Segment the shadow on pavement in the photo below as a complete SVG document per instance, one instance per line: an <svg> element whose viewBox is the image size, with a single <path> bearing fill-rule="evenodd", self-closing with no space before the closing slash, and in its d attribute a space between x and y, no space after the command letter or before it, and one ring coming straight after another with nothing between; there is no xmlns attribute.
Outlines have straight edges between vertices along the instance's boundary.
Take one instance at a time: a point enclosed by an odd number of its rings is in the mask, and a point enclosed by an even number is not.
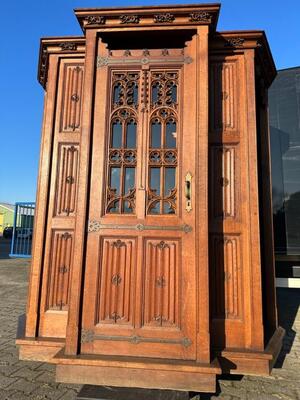
<svg viewBox="0 0 300 400"><path fill-rule="evenodd" d="M7 259L11 258L9 256L11 244L11 238L7 239L7 238L0 237L0 259Z"/></svg>

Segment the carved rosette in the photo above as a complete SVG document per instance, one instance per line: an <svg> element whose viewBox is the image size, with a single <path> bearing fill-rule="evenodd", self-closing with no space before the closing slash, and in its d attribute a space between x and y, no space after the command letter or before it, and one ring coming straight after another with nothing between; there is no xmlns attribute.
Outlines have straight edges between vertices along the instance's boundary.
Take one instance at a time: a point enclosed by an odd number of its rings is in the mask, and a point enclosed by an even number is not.
<svg viewBox="0 0 300 400"><path fill-rule="evenodd" d="M190 14L189 16L189 20L192 22L201 22L210 23L212 17L210 13L204 11L202 12L195 12Z"/></svg>
<svg viewBox="0 0 300 400"><path fill-rule="evenodd" d="M230 38L226 40L225 46L232 47L243 47L244 45L245 39L240 37L236 38Z"/></svg>
<svg viewBox="0 0 300 400"><path fill-rule="evenodd" d="M77 44L73 42L62 42L64 43L60 43L59 46L60 47L62 51L76 51L77 49Z"/></svg>
<svg viewBox="0 0 300 400"><path fill-rule="evenodd" d="M104 16L92 15L88 15L84 20L86 23L86 25L101 25L105 24L106 21Z"/></svg>
<svg viewBox="0 0 300 400"><path fill-rule="evenodd" d="M121 15L120 18L120 23L123 24L138 24L140 21L140 17L137 15Z"/></svg>
<svg viewBox="0 0 300 400"><path fill-rule="evenodd" d="M161 14L158 14L154 15L153 19L155 23L171 23L175 20L175 16L173 14L169 13L165 13Z"/></svg>

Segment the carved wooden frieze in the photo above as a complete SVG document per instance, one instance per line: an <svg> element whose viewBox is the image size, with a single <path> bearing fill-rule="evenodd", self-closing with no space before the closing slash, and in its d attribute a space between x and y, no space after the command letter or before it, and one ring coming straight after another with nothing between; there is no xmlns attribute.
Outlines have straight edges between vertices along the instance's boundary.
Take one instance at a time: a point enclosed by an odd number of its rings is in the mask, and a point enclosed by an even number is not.
<svg viewBox="0 0 300 400"><path fill-rule="evenodd" d="M52 233L50 255L50 263L48 275L48 288L46 302L46 309L59 310L67 310L69 302L70 281L71 271L72 255L73 233L69 231L54 230Z"/></svg>
<svg viewBox="0 0 300 400"><path fill-rule="evenodd" d="M58 160L56 184L54 216L74 216L76 209L76 202L78 178L79 147L78 145L60 143L58 149Z"/></svg>
<svg viewBox="0 0 300 400"><path fill-rule="evenodd" d="M100 286L97 292L99 297L97 301L96 316L97 322L101 324L120 324L133 325L133 315L134 305L133 300L134 290L134 279L135 273L134 269L135 261L136 244L135 239L124 239L104 238L102 241L102 255L100 265Z"/></svg>
<svg viewBox="0 0 300 400"><path fill-rule="evenodd" d="M180 327L180 287L181 271L178 257L179 249L179 244L178 240L158 240L148 239L145 243L145 261L144 284L145 289L144 298L144 326L176 327Z"/></svg>
<svg viewBox="0 0 300 400"><path fill-rule="evenodd" d="M211 240L211 280L213 300L212 314L213 318L240 319L242 318L242 273L240 249L240 236L236 235L228 235L224 237L221 235L212 235Z"/></svg>
<svg viewBox="0 0 300 400"><path fill-rule="evenodd" d="M61 108L60 129L61 132L79 131L81 123L82 92L83 84L83 73L84 71L83 64L66 64L64 68L63 84L63 88Z"/></svg>

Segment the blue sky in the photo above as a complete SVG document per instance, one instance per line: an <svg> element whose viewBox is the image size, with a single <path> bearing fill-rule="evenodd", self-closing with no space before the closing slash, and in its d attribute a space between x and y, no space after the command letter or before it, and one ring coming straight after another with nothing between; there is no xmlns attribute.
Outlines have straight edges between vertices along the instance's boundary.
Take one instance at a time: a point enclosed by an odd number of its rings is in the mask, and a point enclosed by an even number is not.
<svg viewBox="0 0 300 400"><path fill-rule="evenodd" d="M36 80L40 37L51 36L80 35L81 31L73 12L73 8L80 7L98 7L190 3L194 1L142 0L138 1L62 0L10 0L1 3L1 14L2 35L0 43L0 87L1 91L0 102L1 123L0 130L1 147L0 168L0 202L34 201L35 198L43 105L43 90ZM284 2L276 0L223 0L217 30L265 29L276 65L278 69L286 68L300 65L300 0L288 0ZM203 1L207 3L214 1Z"/></svg>

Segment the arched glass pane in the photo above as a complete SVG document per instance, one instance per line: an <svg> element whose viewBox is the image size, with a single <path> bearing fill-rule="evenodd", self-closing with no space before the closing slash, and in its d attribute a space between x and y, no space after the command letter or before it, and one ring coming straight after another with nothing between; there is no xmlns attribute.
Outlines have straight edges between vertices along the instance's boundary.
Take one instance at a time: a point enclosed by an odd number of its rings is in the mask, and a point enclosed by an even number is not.
<svg viewBox="0 0 300 400"><path fill-rule="evenodd" d="M176 148L176 140L177 136L176 127L176 122L170 121L169 120L166 124L166 136L165 147L168 148Z"/></svg>
<svg viewBox="0 0 300 400"><path fill-rule="evenodd" d="M150 188L155 194L159 196L160 194L160 168L150 168Z"/></svg>
<svg viewBox="0 0 300 400"><path fill-rule="evenodd" d="M151 123L151 143L150 147L153 148L161 148L161 124L159 121L155 121Z"/></svg>
<svg viewBox="0 0 300 400"><path fill-rule="evenodd" d="M114 195L119 195L120 193L120 178L121 168L117 167L113 167L111 168L110 179L110 189L116 194Z"/></svg>
<svg viewBox="0 0 300 400"><path fill-rule="evenodd" d="M133 90L133 101L136 107L138 104L138 86L139 85L135 84Z"/></svg>
<svg viewBox="0 0 300 400"><path fill-rule="evenodd" d="M111 147L114 148L121 148L122 146L122 125L120 121L114 121L112 125L112 136Z"/></svg>
<svg viewBox="0 0 300 400"><path fill-rule="evenodd" d="M114 104L119 104L120 100L121 90L121 84L119 83L117 83L114 88L113 93L113 100Z"/></svg>
<svg viewBox="0 0 300 400"><path fill-rule="evenodd" d="M134 189L135 185L135 168L125 168L125 172L124 193L126 195L129 193L130 189Z"/></svg>
<svg viewBox="0 0 300 400"><path fill-rule="evenodd" d="M131 149L135 149L136 147L136 123L133 121L129 121L131 122L127 123L126 130L126 148Z"/></svg>
<svg viewBox="0 0 300 400"><path fill-rule="evenodd" d="M177 103L177 86L174 84L173 84L171 89L172 93L171 94L171 98L173 103Z"/></svg>
<svg viewBox="0 0 300 400"><path fill-rule="evenodd" d="M164 193L164 197L166 197L170 195L171 194L171 190L175 188L175 173L176 169L171 167L166 167L165 170L165 174Z"/></svg>
<svg viewBox="0 0 300 400"><path fill-rule="evenodd" d="M152 89L152 102L153 104L157 102L158 100L158 99L159 83L157 82L153 84Z"/></svg>

